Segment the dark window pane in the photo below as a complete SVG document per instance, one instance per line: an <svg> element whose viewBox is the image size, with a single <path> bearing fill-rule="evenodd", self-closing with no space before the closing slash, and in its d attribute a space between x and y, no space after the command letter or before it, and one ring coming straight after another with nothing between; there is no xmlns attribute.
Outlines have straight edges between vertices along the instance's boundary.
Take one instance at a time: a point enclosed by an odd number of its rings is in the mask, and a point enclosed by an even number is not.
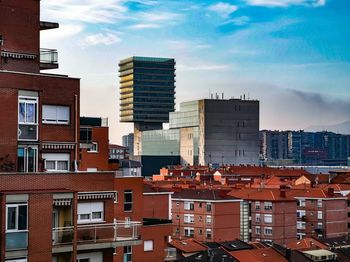
<svg viewBox="0 0 350 262"><path fill-rule="evenodd" d="M7 217L7 229L9 230L16 229L16 207L8 207L7 212L8 212Z"/></svg>
<svg viewBox="0 0 350 262"><path fill-rule="evenodd" d="M27 228L27 206L25 205L21 206L19 206L19 210L18 225L18 230L26 230Z"/></svg>

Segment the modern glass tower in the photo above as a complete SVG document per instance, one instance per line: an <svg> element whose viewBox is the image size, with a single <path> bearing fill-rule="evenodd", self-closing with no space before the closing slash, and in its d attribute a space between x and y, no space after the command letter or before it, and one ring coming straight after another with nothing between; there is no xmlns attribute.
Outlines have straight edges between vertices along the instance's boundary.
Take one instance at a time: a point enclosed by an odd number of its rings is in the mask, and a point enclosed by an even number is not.
<svg viewBox="0 0 350 262"><path fill-rule="evenodd" d="M169 121L169 112L173 112L175 108L175 60L170 58L136 57L135 56L120 61L119 65L120 79L120 116L121 122L134 122L134 155L138 156L141 148L141 136L140 132L150 130L162 129L162 124Z"/></svg>

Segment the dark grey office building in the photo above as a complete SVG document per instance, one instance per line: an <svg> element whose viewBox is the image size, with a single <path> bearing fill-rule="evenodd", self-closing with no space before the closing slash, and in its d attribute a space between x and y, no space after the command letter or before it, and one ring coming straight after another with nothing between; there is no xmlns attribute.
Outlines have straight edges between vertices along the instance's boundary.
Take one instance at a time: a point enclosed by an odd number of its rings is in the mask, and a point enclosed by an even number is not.
<svg viewBox="0 0 350 262"><path fill-rule="evenodd" d="M120 61L119 65L120 79L120 116L121 122L130 122L134 123L134 155L138 156L141 148L141 136L140 132L150 130L162 129L162 124L169 121L169 112L173 112L175 108L175 60L170 58L137 57L135 56Z"/></svg>

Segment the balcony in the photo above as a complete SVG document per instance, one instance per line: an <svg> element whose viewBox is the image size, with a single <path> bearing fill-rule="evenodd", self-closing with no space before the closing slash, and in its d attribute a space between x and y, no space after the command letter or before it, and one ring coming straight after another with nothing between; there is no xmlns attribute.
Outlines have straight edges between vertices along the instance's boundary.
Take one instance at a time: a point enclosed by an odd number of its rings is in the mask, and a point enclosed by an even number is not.
<svg viewBox="0 0 350 262"><path fill-rule="evenodd" d="M40 70L55 69L59 68L58 67L58 54L57 50L53 49L40 49Z"/></svg>
<svg viewBox="0 0 350 262"><path fill-rule="evenodd" d="M72 245L74 241L74 234L75 232L78 250L83 250L107 248L114 248L120 246L139 244L135 242L140 240L139 230L141 226L141 222L117 222L108 224L78 225L75 231L73 226L53 228L53 252L57 253L62 252L66 252L68 247Z"/></svg>
<svg viewBox="0 0 350 262"><path fill-rule="evenodd" d="M16 250L27 249L28 245L28 232L26 231L19 231L17 232L7 232L6 235L6 251Z"/></svg>
<svg viewBox="0 0 350 262"><path fill-rule="evenodd" d="M59 28L59 24L55 22L41 21L40 22L40 30L46 30L55 29Z"/></svg>

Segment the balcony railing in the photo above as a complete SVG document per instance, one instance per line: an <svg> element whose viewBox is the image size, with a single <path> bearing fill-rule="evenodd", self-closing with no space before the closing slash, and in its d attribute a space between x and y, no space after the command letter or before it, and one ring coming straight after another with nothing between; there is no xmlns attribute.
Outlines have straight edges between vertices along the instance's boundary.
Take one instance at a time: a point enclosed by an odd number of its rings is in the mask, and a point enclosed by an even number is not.
<svg viewBox="0 0 350 262"><path fill-rule="evenodd" d="M40 49L40 67L42 70L47 69L54 69L58 68L58 53L56 49Z"/></svg>
<svg viewBox="0 0 350 262"><path fill-rule="evenodd" d="M77 244L90 244L99 243L114 242L135 240L139 239L139 229L142 223L138 222L128 222L130 223L124 222L118 222L107 224L78 225L76 230ZM72 244L74 237L74 227L65 227L53 228L53 245L67 245Z"/></svg>
<svg viewBox="0 0 350 262"><path fill-rule="evenodd" d="M176 248L166 248L164 251L164 261L172 261L176 260L177 256L177 252Z"/></svg>
<svg viewBox="0 0 350 262"><path fill-rule="evenodd" d="M6 251L13 250L27 249L28 245L28 232L26 231L19 231L17 232L7 232L6 235Z"/></svg>

